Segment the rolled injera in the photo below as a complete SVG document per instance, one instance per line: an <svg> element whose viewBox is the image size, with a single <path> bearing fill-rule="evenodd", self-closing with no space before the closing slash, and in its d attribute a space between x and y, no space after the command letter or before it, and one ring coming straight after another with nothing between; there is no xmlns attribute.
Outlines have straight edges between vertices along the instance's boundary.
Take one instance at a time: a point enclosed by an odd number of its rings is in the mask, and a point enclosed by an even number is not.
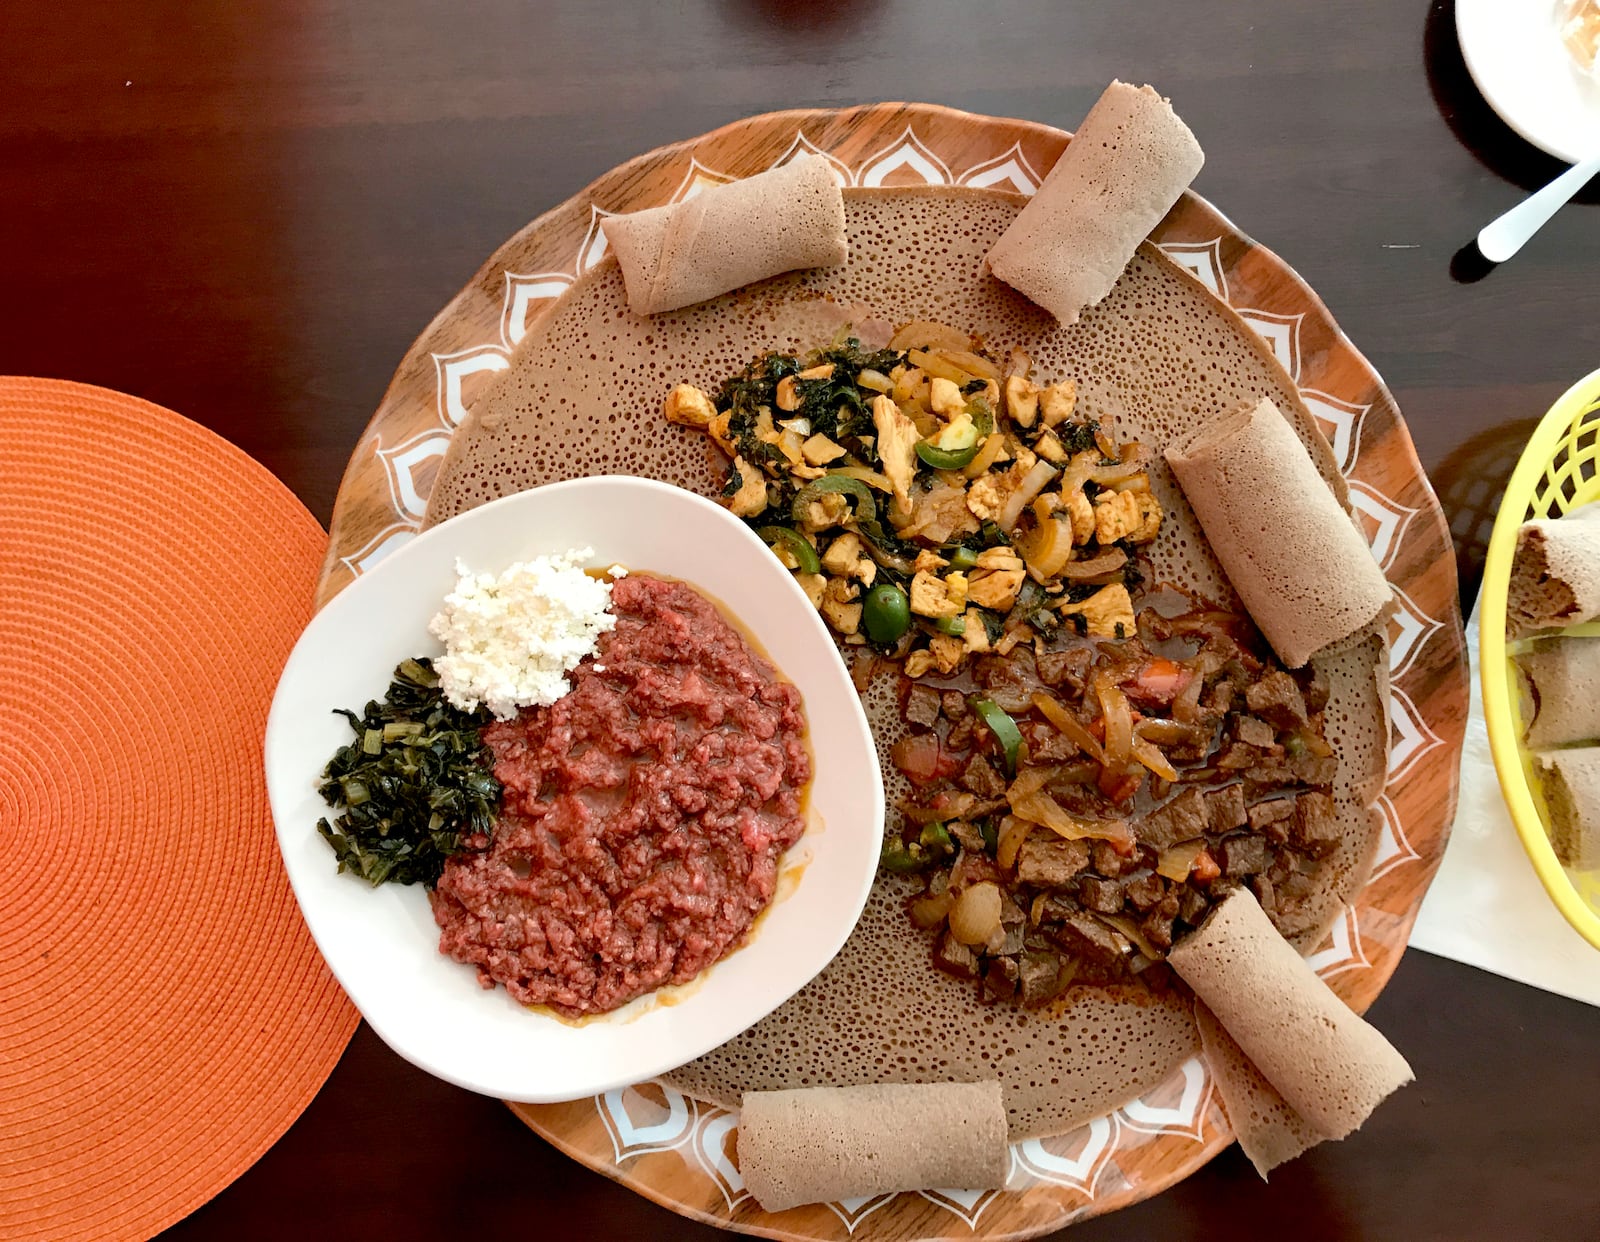
<svg viewBox="0 0 1600 1242"><path fill-rule="evenodd" d="M791 270L843 264L847 256L843 197L826 159L807 154L768 172L709 189L673 205L602 218L601 226L622 270L630 309L637 315L652 315L698 303L747 284Z"/></svg>
<svg viewBox="0 0 1600 1242"><path fill-rule="evenodd" d="M1522 637L1540 629L1577 624L1600 618L1600 502L1580 507L1558 518L1528 521L1520 527L1508 583L1507 614L1508 630L1512 638Z"/></svg>
<svg viewBox="0 0 1600 1242"><path fill-rule="evenodd" d="M1529 685L1533 706L1526 733L1529 747L1544 748L1600 738L1600 637L1560 637L1535 641L1529 650L1513 657Z"/></svg>
<svg viewBox="0 0 1600 1242"><path fill-rule="evenodd" d="M1241 887L1224 900L1202 926L1176 945L1168 959L1203 1004L1199 1028L1241 1146L1264 1177L1269 1169L1320 1141L1341 1139L1360 1126L1383 1099L1414 1077L1407 1062L1379 1032L1347 1007L1275 929L1253 894Z"/></svg>
<svg viewBox="0 0 1600 1242"><path fill-rule="evenodd" d="M1151 86L1137 87L1115 80L1096 102L1030 202L990 250L985 261L993 274L1054 315L1063 324L1075 323L1083 309L1100 302L1117 281L1139 245L1177 201L1205 161L1197 140L1164 99Z"/></svg>
<svg viewBox="0 0 1600 1242"><path fill-rule="evenodd" d="M803 1204L930 1188L985 1189L1002 1187L1008 1171L1007 1117L998 1080L972 1084L878 1085L751 1092L743 1096L738 1132L738 1160L745 1186L766 1211L778 1211Z"/></svg>
<svg viewBox="0 0 1600 1242"><path fill-rule="evenodd" d="M1558 860L1566 866L1583 869L1600 868L1600 747L1587 747L1553 752L1540 752L1536 756L1543 778L1543 788L1549 812L1549 835Z"/></svg>
<svg viewBox="0 0 1600 1242"><path fill-rule="evenodd" d="M1264 399L1199 427L1167 448L1165 455L1219 562L1260 630L1286 665L1295 669L1366 628L1391 608L1392 592L1356 525L1320 474L1295 431L1270 399Z"/></svg>

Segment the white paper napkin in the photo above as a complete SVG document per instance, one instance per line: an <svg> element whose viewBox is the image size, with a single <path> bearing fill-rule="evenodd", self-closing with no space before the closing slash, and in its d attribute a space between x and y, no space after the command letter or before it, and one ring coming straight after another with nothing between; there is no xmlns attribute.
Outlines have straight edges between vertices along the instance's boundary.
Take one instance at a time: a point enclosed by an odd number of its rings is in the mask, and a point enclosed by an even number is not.
<svg viewBox="0 0 1600 1242"><path fill-rule="evenodd" d="M1518 838L1500 791L1488 743L1478 675L1477 609L1466 627L1471 673L1471 703L1464 744L1457 816L1439 871L1426 896L1409 942L1414 947L1600 1007L1600 954L1571 928L1545 893Z"/></svg>

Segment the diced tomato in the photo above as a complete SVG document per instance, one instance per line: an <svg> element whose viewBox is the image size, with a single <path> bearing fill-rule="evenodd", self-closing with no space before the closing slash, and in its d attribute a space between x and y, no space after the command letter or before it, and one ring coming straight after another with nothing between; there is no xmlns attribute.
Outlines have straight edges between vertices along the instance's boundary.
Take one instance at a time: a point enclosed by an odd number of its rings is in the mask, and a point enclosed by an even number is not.
<svg viewBox="0 0 1600 1242"><path fill-rule="evenodd" d="M1098 784L1101 793L1116 804L1131 800L1144 779L1145 769L1139 768L1117 774L1103 768Z"/></svg>
<svg viewBox="0 0 1600 1242"><path fill-rule="evenodd" d="M913 784L927 784L954 776L962 770L966 758L960 753L950 748L938 734L930 732L905 736L891 750L891 761Z"/></svg>
<svg viewBox="0 0 1600 1242"><path fill-rule="evenodd" d="M1221 876L1221 869L1217 862L1207 850L1202 850L1192 865L1189 878L1198 884L1207 884Z"/></svg>
<svg viewBox="0 0 1600 1242"><path fill-rule="evenodd" d="M1147 660L1134 677L1120 684L1129 699L1148 707L1161 708L1169 707L1194 676L1194 671L1164 657L1157 656Z"/></svg>

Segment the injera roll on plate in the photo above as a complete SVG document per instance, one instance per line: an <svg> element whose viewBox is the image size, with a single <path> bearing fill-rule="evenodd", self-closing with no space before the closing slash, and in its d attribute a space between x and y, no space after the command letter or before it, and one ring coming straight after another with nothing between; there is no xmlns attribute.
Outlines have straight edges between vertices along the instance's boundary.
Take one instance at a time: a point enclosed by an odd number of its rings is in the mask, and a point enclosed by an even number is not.
<svg viewBox="0 0 1600 1242"><path fill-rule="evenodd" d="M1530 747L1543 748L1600 739L1600 637L1560 637L1536 641L1529 650L1513 657L1529 685L1535 703L1527 728L1526 742Z"/></svg>
<svg viewBox="0 0 1600 1242"><path fill-rule="evenodd" d="M618 266L603 261L578 280L524 338L510 368L478 399L443 460L430 503L430 524L510 492L565 478L618 471L654 477L715 496L727 469L703 434L664 422L661 399L679 381L716 391L723 380L767 349L806 349L832 336L842 317L942 321L978 333L1002 356L1014 344L1030 352L1039 378L1074 377L1084 413L1114 421L1118 438L1141 438L1151 450L1151 482L1169 517L1150 554L1156 574L1235 609L1240 605L1159 453L1175 437L1264 396L1281 408L1330 486L1342 487L1333 458L1287 375L1247 325L1152 246L1144 245L1105 300L1069 329L983 270L982 259L1024 200L995 191L940 188L845 191L850 258L844 267L787 274L698 306L645 319L629 313ZM882 1082L1002 1081L1013 1138L1064 1132L1152 1088L1199 1047L1190 1004L1179 995L1076 989L1051 1012L981 1004L972 987L933 969L930 938L912 926L903 908L908 882L882 875L854 934L838 958L806 988L751 1030L671 1076L687 1092L735 1108L745 1091ZM1345 839L1329 861L1328 881L1296 941L1307 948L1363 882L1377 836L1371 804L1382 784L1387 752L1381 644L1373 640L1326 661L1332 689L1326 733L1342 758L1336 796ZM866 696L892 802L905 790L887 755L904 728L895 702L895 677L879 676Z"/></svg>
<svg viewBox="0 0 1600 1242"><path fill-rule="evenodd" d="M1600 504L1588 504L1557 518L1529 521L1520 528L1508 583L1507 613L1509 634L1516 639L1540 629L1578 624L1600 617Z"/></svg>
<svg viewBox="0 0 1600 1242"><path fill-rule="evenodd" d="M1204 162L1203 153L1193 134L1154 88L1113 82L1087 114L1070 145L1055 164L1029 203L985 259L994 274L1051 312L1063 324L1075 323L1083 309L1102 300L1120 277L1130 255L1181 196Z"/></svg>
<svg viewBox="0 0 1600 1242"><path fill-rule="evenodd" d="M794 269L842 264L847 254L842 194L826 159L808 155L766 172L710 189L672 205L602 219L602 229L622 269L631 310L646 316L691 305L755 281Z"/></svg>
<svg viewBox="0 0 1600 1242"><path fill-rule="evenodd" d="M1540 752L1535 756L1542 774L1543 789L1550 814L1550 839L1558 860L1564 865L1586 870L1600 868L1600 747L1583 747L1564 751Z"/></svg>
<svg viewBox="0 0 1600 1242"><path fill-rule="evenodd" d="M1346 488L1329 489L1286 419L1270 399L1262 398L1181 438L1166 449L1166 456L1211 545L1257 625L1284 663L1295 669L1385 617L1392 604L1392 592L1345 506Z"/></svg>
<svg viewBox="0 0 1600 1242"><path fill-rule="evenodd" d="M768 1212L804 1204L936 1187L997 1188L1005 1183L1009 1166L1006 1114L998 1081L979 1083L949 1083L923 1086L879 1085L748 1093L743 1097L739 1123L739 1166L747 1189Z"/></svg>
<svg viewBox="0 0 1600 1242"><path fill-rule="evenodd" d="M1232 1122L1244 1150L1262 1174L1320 1141L1341 1139L1359 1127L1383 1099L1413 1078L1410 1067L1383 1035L1348 1008L1276 930L1249 889L1240 888L1220 904L1201 927L1172 949L1170 963L1203 1003L1201 1032ZM1224 1034L1220 1037L1206 1017L1214 1018Z"/></svg>

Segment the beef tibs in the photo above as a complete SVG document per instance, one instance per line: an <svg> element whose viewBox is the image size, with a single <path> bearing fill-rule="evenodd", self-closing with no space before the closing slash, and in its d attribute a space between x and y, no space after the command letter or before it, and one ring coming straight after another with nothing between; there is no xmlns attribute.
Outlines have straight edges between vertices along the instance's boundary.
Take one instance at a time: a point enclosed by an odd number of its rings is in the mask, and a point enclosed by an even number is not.
<svg viewBox="0 0 1600 1242"><path fill-rule="evenodd" d="M1174 611L1169 587L1159 616L1146 597L1129 597L1138 623L1118 639L1040 624L1040 596L1030 600L1024 632L1022 594L1001 640L990 632L961 675L922 683L903 678L899 698L910 732L892 755L912 789L900 803L904 822L885 844L884 866L923 881L909 899L917 926L929 928L936 964L993 1002L1043 1006L1074 986L1168 986L1164 957L1229 891L1247 885L1286 935L1307 928L1322 861L1338 845L1341 819L1331 791L1338 764L1323 732L1328 682L1317 669L1284 670L1246 619L1191 600ZM962 895L981 883L1000 888L999 914L990 895L962 903Z"/></svg>

